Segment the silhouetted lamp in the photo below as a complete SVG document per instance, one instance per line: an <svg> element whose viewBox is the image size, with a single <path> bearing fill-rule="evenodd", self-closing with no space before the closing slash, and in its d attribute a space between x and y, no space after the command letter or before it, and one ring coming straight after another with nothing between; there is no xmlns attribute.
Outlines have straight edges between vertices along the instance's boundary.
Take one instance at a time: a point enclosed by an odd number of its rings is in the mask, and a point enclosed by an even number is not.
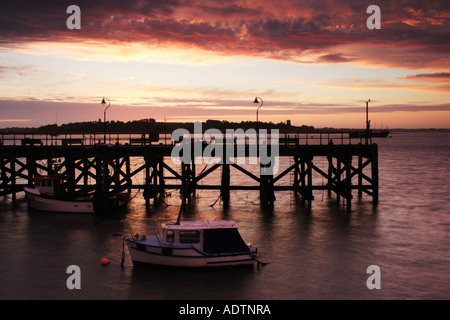
<svg viewBox="0 0 450 320"><path fill-rule="evenodd" d="M259 103L258 98L261 100L261 104L260 105L257 109L256 114L256 120L257 130L256 128L257 134L257 144L259 144L259 121L258 116L259 110L263 105L263 99L259 97L255 97L255 99L253 103Z"/></svg>
<svg viewBox="0 0 450 320"><path fill-rule="evenodd" d="M106 110L109 108L110 104L110 100L107 98L103 98L101 103L102 105L106 105L105 99L108 100L108 105L104 110L104 143L106 143Z"/></svg>
<svg viewBox="0 0 450 320"><path fill-rule="evenodd" d="M368 144L370 135L370 121L368 115L368 103L372 100L368 99L366 102L366 132L365 143Z"/></svg>

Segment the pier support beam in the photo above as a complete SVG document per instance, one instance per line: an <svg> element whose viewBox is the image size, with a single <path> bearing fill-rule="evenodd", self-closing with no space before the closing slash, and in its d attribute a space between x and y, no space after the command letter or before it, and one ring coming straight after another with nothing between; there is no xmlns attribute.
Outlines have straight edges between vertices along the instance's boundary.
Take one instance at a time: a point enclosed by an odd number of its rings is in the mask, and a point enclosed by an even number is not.
<svg viewBox="0 0 450 320"><path fill-rule="evenodd" d="M228 208L229 204L230 196L230 166L228 163L224 163L222 166L221 188L221 192L220 194L221 198L224 208Z"/></svg>
<svg viewBox="0 0 450 320"><path fill-rule="evenodd" d="M191 163L187 164L181 164L182 166L181 174L182 180L182 191L184 192L181 192L183 198L182 200L184 204L187 200L187 202L190 203L192 199L192 196L196 195L195 194L196 189L195 172L195 163Z"/></svg>
<svg viewBox="0 0 450 320"><path fill-rule="evenodd" d="M363 163L362 156L358 156L358 198L361 199L362 197L362 180L363 182L362 167Z"/></svg>
<svg viewBox="0 0 450 320"><path fill-rule="evenodd" d="M14 207L16 204L16 174L15 163L15 159L13 158L11 158L9 162L10 164L10 172L11 186L12 196L12 200Z"/></svg>
<svg viewBox="0 0 450 320"><path fill-rule="evenodd" d="M268 205L273 206L276 199L274 191L274 181L273 174L269 172L268 171L268 167L261 165L260 168L260 200L262 205Z"/></svg>
<svg viewBox="0 0 450 320"><path fill-rule="evenodd" d="M28 177L28 181L27 185L30 186L32 185L32 180L33 176L35 176L37 172L36 171L36 161L31 154L29 157L28 155L26 162L27 160Z"/></svg>
<svg viewBox="0 0 450 320"><path fill-rule="evenodd" d="M348 209L352 208L351 207L352 193L352 176L356 173L352 171L352 156L340 153L336 157L337 163L335 172L333 171L335 175L332 179L333 186L336 193L337 201L339 204L341 196L344 200L344 204L346 204Z"/></svg>
<svg viewBox="0 0 450 320"><path fill-rule="evenodd" d="M377 150L375 150L375 154L373 155L372 156L371 166L372 186L372 194L373 204L376 206L378 204L379 198L379 180L378 161L378 157Z"/></svg>
<svg viewBox="0 0 450 320"><path fill-rule="evenodd" d="M73 194L75 190L75 168L74 159L71 157L67 156L65 159L65 166L67 178L67 187L69 194Z"/></svg>
<svg viewBox="0 0 450 320"><path fill-rule="evenodd" d="M344 193L344 197L346 200L347 210L349 211L351 210L352 194L352 158L351 156L347 156L344 160L345 168L345 176Z"/></svg>
<svg viewBox="0 0 450 320"><path fill-rule="evenodd" d="M145 158L144 156L145 166L145 183L143 196L144 196L146 208L150 206L150 202L149 200L151 197L151 193L150 195L151 189L150 169L151 167L150 160L148 156L146 156Z"/></svg>
<svg viewBox="0 0 450 320"><path fill-rule="evenodd" d="M314 200L312 184L312 171L313 163L312 165L313 155L309 154L299 156L295 156L295 164L296 162L295 173L294 190L301 194L301 203L304 204L306 200L308 208L312 207L311 206L312 200Z"/></svg>
<svg viewBox="0 0 450 320"><path fill-rule="evenodd" d="M328 156L327 158L328 162L328 171L327 180L327 184L328 198L329 196L330 198L333 187L333 180L332 178L336 171L336 169L333 164L333 158L332 156Z"/></svg>
<svg viewBox="0 0 450 320"><path fill-rule="evenodd" d="M150 204L150 199L154 198L153 199L154 205L158 205L160 200L164 195L165 189L165 185L163 173L163 169L164 165L162 157L158 158L147 156L145 158L145 178L144 195L145 201L147 208ZM130 188L131 190L131 178L129 178Z"/></svg>

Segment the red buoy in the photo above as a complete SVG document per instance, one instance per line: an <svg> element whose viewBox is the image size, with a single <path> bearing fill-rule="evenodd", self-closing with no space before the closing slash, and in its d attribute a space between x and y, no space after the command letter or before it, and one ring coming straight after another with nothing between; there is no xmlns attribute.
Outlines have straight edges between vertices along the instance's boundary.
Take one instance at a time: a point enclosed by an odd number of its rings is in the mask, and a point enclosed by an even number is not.
<svg viewBox="0 0 450 320"><path fill-rule="evenodd" d="M109 260L106 258L102 258L101 260L101 264L105 265L109 264Z"/></svg>

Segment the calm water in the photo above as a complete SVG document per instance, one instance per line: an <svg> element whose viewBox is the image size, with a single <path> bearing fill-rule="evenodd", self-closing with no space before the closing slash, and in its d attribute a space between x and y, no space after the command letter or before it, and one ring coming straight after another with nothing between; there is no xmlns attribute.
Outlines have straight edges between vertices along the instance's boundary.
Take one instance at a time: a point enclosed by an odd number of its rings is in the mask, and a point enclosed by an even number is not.
<svg viewBox="0 0 450 320"><path fill-rule="evenodd" d="M14 210L8 198L0 198L0 299L264 299L450 299L450 244L448 235L450 231L450 133L406 133L379 140L380 202L375 210L368 195L358 201L356 193L351 214L323 192L316 192L311 211L295 206L291 193L278 193L273 211L265 211L260 207L257 192L231 191L231 206L226 213L217 199L218 191L200 191L188 217L198 219L234 219L238 223L244 240L257 246L261 252L261 260L271 263L263 267L204 270L193 270L133 267L127 251L125 264L121 268L122 240L111 237L113 233L125 233L124 225L120 221L124 218L176 219L179 200L176 190L159 209L146 209L141 193L137 193L125 214L117 216L105 216L43 213L29 210L22 194ZM369 290L365 284L369 275L365 272L369 265L379 265L381 272L381 290ZM69 290L65 284L69 275L65 272L69 265L78 265L81 270L81 290ZM99 261L106 256L111 263L104 267ZM287 159L280 166L290 165Z"/></svg>

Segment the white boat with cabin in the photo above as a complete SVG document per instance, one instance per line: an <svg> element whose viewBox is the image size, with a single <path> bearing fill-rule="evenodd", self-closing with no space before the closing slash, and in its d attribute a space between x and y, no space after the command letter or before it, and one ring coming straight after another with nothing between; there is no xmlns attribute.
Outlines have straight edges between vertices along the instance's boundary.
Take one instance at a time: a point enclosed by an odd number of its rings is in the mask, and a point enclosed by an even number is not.
<svg viewBox="0 0 450 320"><path fill-rule="evenodd" d="M155 230L154 234L148 235L136 235L122 237L127 244L131 259L134 264L148 264L179 267L209 267L226 266L247 265L257 263L257 248L245 243L238 230L237 224L230 220L185 221L162 223L161 229ZM129 230L133 234L129 221L123 221L128 224Z"/></svg>
<svg viewBox="0 0 450 320"><path fill-rule="evenodd" d="M29 205L32 209L43 211L70 213L93 213L112 210L126 206L129 200L129 193L121 193L111 196L106 199L98 197L93 193L81 194L83 193L72 193L68 191L65 185L66 178L61 175L54 175L52 176L37 176L32 179L33 186L29 187L24 187L24 191Z"/></svg>

